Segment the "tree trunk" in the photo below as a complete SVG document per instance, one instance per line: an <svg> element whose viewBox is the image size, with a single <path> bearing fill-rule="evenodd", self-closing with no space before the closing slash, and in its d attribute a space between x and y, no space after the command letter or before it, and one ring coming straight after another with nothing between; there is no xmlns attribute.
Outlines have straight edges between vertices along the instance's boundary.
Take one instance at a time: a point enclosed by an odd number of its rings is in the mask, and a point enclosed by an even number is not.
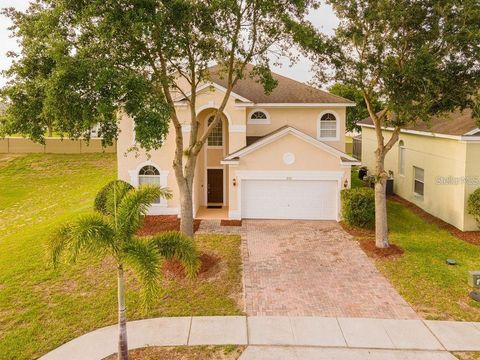
<svg viewBox="0 0 480 360"><path fill-rule="evenodd" d="M389 248L387 213L386 190L387 177L384 168L384 157L378 150L376 153L376 167L375 198L375 239L377 248Z"/></svg>
<svg viewBox="0 0 480 360"><path fill-rule="evenodd" d="M48 137L52 137L53 133L53 130L52 125L47 125Z"/></svg>
<svg viewBox="0 0 480 360"><path fill-rule="evenodd" d="M125 288L124 273L123 266L120 264L117 271L118 275L118 314L119 328L118 351L118 360L128 360L128 350L127 333L126 318L125 295Z"/></svg>
<svg viewBox="0 0 480 360"><path fill-rule="evenodd" d="M184 180L182 187L180 185L180 196L181 208L180 231L188 236L193 237L194 233L194 227L193 204L193 193L190 188L186 185Z"/></svg>

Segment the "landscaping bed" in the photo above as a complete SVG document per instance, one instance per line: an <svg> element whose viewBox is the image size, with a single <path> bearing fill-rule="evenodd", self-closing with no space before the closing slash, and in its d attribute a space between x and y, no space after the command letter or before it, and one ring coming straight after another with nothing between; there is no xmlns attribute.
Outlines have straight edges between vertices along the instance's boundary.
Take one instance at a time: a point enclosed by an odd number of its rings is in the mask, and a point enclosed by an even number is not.
<svg viewBox="0 0 480 360"><path fill-rule="evenodd" d="M390 244L389 248L377 248L375 244L375 233L373 229L367 229L356 227L351 226L343 222L340 223L340 224L344 230L354 237L355 237L363 251L370 257L375 258L385 258L397 256L401 256L404 252L400 247L394 244Z"/></svg>
<svg viewBox="0 0 480 360"><path fill-rule="evenodd" d="M144 224L141 230L137 232L138 235L143 236L153 235L160 232L171 231L180 231L180 220L177 215L150 215L145 218ZM194 221L194 232L198 231L201 221L202 220L196 219Z"/></svg>
<svg viewBox="0 0 480 360"><path fill-rule="evenodd" d="M170 360L235 360L239 358L246 347L240 346L231 346L195 346L189 347L185 346L177 347L150 347L141 349L131 350L129 353L129 360L157 360L161 359ZM112 355L105 360L115 360L117 359L116 355Z"/></svg>
<svg viewBox="0 0 480 360"><path fill-rule="evenodd" d="M91 211L95 194L105 184L116 177L115 154L49 155L42 154L11 157L0 162L0 281L0 359L30 359L38 357L68 341L85 333L117 322L116 270L112 259L100 260L81 258L73 265L61 265L58 270L52 269L46 262L45 243L54 228L60 224L81 214ZM235 235L228 236L203 234L196 236L196 243L205 265L198 279L192 280L166 271L162 281L158 297L147 310L143 307L139 283L133 273L126 272L127 290L127 320L162 316L207 315L242 315L240 237Z"/></svg>

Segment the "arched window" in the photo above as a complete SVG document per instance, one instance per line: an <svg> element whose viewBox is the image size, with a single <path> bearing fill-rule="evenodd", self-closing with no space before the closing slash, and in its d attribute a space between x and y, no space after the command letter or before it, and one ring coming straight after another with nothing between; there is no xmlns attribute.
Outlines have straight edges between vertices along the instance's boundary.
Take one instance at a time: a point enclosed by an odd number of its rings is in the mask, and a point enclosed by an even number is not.
<svg viewBox="0 0 480 360"><path fill-rule="evenodd" d="M405 175L405 155L406 151L405 144L403 140L400 140L399 145L399 156L398 160L399 172L400 175Z"/></svg>
<svg viewBox="0 0 480 360"><path fill-rule="evenodd" d="M254 110L250 115L248 121L249 124L270 124L270 121L268 115L265 111L261 110Z"/></svg>
<svg viewBox="0 0 480 360"><path fill-rule="evenodd" d="M208 146L223 146L223 131L222 120L220 120L220 121L212 130L208 137ZM209 125L214 121L215 117L215 116L212 115L208 120L208 125Z"/></svg>
<svg viewBox="0 0 480 360"><path fill-rule="evenodd" d="M335 115L329 112L322 115L319 120L318 133L320 139L337 139L338 134L337 131L337 119Z"/></svg>
<svg viewBox="0 0 480 360"><path fill-rule="evenodd" d="M139 186L146 184L152 184L157 186L160 187L160 173L157 168L151 165L146 165L140 169L138 176L139 176ZM153 203L155 204L159 204L161 199L157 198Z"/></svg>

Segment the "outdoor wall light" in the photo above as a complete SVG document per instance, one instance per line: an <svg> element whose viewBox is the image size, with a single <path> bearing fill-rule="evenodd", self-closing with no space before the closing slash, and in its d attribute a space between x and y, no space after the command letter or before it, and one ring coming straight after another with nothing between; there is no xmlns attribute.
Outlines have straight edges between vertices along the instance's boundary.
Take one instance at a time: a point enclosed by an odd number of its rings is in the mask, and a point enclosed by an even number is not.
<svg viewBox="0 0 480 360"><path fill-rule="evenodd" d="M237 185L237 181L236 178L233 178L233 186L235 187Z"/></svg>
<svg viewBox="0 0 480 360"><path fill-rule="evenodd" d="M344 184L344 188L347 188L349 183L348 184L348 179L345 179Z"/></svg>

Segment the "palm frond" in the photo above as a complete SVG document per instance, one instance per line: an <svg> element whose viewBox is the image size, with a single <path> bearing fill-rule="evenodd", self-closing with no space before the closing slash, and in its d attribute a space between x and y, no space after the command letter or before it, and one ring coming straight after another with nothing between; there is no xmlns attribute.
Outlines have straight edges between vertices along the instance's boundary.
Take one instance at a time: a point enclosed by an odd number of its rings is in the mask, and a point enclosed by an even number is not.
<svg viewBox="0 0 480 360"><path fill-rule="evenodd" d="M93 214L83 215L79 217L76 221L71 224L69 233L70 239L69 245L67 249L70 262L75 262L78 256L83 251L90 252L97 254L110 251L114 255L117 250L117 246L115 242L115 233L111 223L104 217L100 214L94 212Z"/></svg>
<svg viewBox="0 0 480 360"><path fill-rule="evenodd" d="M161 258L157 247L147 239L135 237L123 244L122 251L124 261L134 269L139 276L142 283L145 306L148 305L157 293L158 289L158 282L161 274L160 271L160 266Z"/></svg>
<svg viewBox="0 0 480 360"><path fill-rule="evenodd" d="M101 189L98 193L94 201L94 210L106 215L114 216L115 200L118 205L123 198L130 190L134 189L134 187L128 183L124 181L120 180L115 180L110 182Z"/></svg>
<svg viewBox="0 0 480 360"><path fill-rule="evenodd" d="M49 261L52 266L56 268L58 265L66 248L68 247L72 239L71 234L71 223L66 223L57 228L51 235L47 244L47 254Z"/></svg>
<svg viewBox="0 0 480 360"><path fill-rule="evenodd" d="M151 185L144 185L133 191L129 191L123 198L117 209L117 223L118 231L122 234L124 238L129 238L137 231L142 224L144 216L145 216L152 202L160 196L170 193L170 190Z"/></svg>
<svg viewBox="0 0 480 360"><path fill-rule="evenodd" d="M159 234L155 236L151 237L151 241L156 245L161 256L167 259L176 259L182 263L188 276L193 277L197 274L200 268L200 263L197 249L194 240L180 232L176 231L172 231Z"/></svg>

